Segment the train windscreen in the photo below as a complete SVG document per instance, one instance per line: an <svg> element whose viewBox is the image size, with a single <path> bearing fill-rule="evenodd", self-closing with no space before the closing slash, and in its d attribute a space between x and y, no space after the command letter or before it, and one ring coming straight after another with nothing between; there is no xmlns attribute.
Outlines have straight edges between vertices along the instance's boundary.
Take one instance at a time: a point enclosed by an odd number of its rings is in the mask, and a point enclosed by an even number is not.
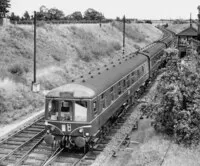
<svg viewBox="0 0 200 166"><path fill-rule="evenodd" d="M69 121L73 121L86 122L87 120L87 101L68 101L58 100L52 99L54 100L48 100L47 102L47 106L46 108L48 113L47 114L49 120Z"/></svg>

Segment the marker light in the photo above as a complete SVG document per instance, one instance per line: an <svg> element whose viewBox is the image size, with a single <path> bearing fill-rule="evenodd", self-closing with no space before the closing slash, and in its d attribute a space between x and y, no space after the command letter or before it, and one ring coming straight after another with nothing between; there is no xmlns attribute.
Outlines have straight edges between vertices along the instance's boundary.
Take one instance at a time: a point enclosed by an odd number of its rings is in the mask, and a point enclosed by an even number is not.
<svg viewBox="0 0 200 166"><path fill-rule="evenodd" d="M45 125L47 126L48 125L48 121L45 121Z"/></svg>
<svg viewBox="0 0 200 166"><path fill-rule="evenodd" d="M49 113L52 109L52 101L49 101L48 108Z"/></svg>

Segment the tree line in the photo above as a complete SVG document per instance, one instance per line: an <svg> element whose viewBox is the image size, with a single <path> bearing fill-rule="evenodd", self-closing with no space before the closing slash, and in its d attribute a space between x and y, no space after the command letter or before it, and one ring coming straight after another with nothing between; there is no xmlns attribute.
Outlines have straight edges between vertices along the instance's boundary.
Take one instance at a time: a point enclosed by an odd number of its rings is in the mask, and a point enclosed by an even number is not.
<svg viewBox="0 0 200 166"><path fill-rule="evenodd" d="M43 21L60 20L104 20L105 18L103 14L102 13L95 10L91 8L87 9L83 15L80 11L76 11L69 15L65 16L63 11L56 8L52 8L48 9L46 6L42 6L38 9L40 10L36 12L36 16L37 20ZM13 11L9 17L11 21L21 21L28 20L26 21L33 20L34 16L29 14L28 10L27 12L26 10L22 17L16 15Z"/></svg>
<svg viewBox="0 0 200 166"><path fill-rule="evenodd" d="M67 22L74 21L83 22L92 21L105 22L114 20L112 19L106 19L102 13L91 8L88 8L83 14L79 11L76 11L70 14L65 16L64 12L63 11L56 8L52 8L48 9L46 6L42 5L36 13L36 16L37 20L44 21L63 21L67 20ZM0 0L0 18L4 18L6 17L10 19L12 23L13 22L18 21L24 22L23 21L27 22L31 22L34 18L34 15L29 13L28 11L25 11L23 15L23 16L16 15L14 12L9 13L10 4L10 0ZM126 22L131 23L129 22L133 21L138 19L127 19L126 17ZM116 21L123 21L123 18L117 17L116 16ZM152 23L149 21L145 21L145 23Z"/></svg>
<svg viewBox="0 0 200 166"><path fill-rule="evenodd" d="M48 9L46 6L42 5L36 13L37 20L42 20L46 21L53 20L101 20L105 19L104 15L102 13L95 10L91 8L87 9L83 15L80 11L76 11L69 15L65 16L64 12L63 11L56 8L52 8ZM5 18L9 12L10 4L10 0L0 0L0 18ZM34 16L29 14L28 10L27 12L26 10L25 12L22 17L21 17L13 12L7 17L12 21L29 20L33 20Z"/></svg>

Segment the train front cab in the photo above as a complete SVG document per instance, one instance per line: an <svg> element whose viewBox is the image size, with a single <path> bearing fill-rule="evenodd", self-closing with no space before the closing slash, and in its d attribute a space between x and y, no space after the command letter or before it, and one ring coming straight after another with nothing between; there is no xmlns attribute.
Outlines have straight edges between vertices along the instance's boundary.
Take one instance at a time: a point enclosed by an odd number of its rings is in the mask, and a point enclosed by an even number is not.
<svg viewBox="0 0 200 166"><path fill-rule="evenodd" d="M45 122L47 134L53 136L53 139L58 142L59 141L66 146L69 147L74 144L78 146L79 147L83 147L88 140L91 135L91 132L92 126L89 122L91 121L90 104L90 100L84 99L79 99L55 98L46 98L45 117ZM51 144L53 140L47 140L46 143Z"/></svg>

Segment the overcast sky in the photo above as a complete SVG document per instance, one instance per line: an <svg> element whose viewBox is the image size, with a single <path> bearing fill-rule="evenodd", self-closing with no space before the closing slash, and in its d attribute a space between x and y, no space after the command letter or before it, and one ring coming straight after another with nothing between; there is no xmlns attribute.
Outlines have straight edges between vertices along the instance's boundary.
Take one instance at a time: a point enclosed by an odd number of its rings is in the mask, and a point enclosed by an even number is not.
<svg viewBox="0 0 200 166"><path fill-rule="evenodd" d="M11 7L10 11L22 16L26 10L32 14L34 10L38 11L40 6L44 5L48 8L56 7L61 10L67 15L72 13L75 11L81 11L82 13L89 8L92 8L98 11L103 13L106 18L116 18L117 16L121 17L125 14L127 18L151 19L159 19L163 18L166 19L184 18L188 19L191 12L192 14L192 18L196 20L198 12L197 8L200 4L200 0L97 0L40 0L11 0Z"/></svg>

